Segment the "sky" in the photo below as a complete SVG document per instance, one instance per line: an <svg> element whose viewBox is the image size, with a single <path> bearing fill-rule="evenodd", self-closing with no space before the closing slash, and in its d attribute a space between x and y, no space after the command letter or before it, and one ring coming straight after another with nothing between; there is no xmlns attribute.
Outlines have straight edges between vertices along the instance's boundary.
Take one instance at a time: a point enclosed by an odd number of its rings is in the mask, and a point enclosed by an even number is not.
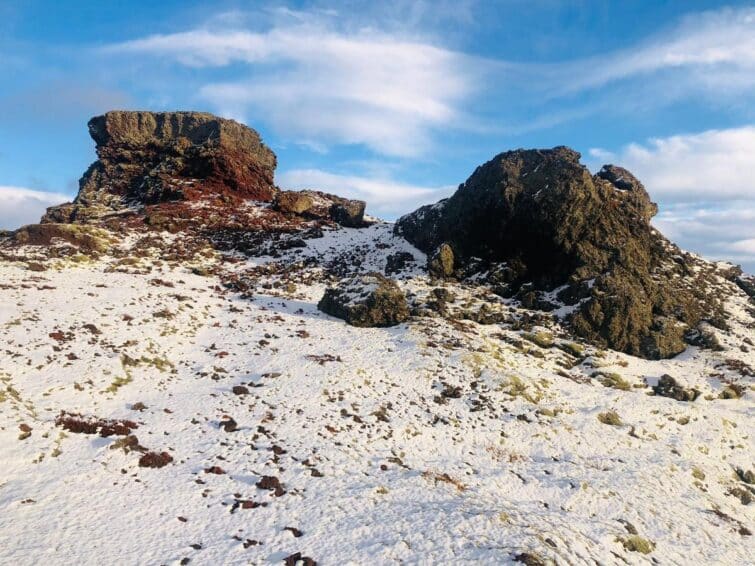
<svg viewBox="0 0 755 566"><path fill-rule="evenodd" d="M80 176L96 156L85 124L90 117L112 109L201 110L242 121L257 130L278 156L277 184L284 188L314 188L367 200L369 213L390 219L448 195L480 165L506 149L567 145L581 152L583 161L594 172L607 162L625 166L641 180L661 209L653 224L682 247L713 259L728 259L755 273L755 3L687 0L568 0L448 0L251 2L133 1L127 2L0 0L0 229L37 221L46 206L74 198Z"/></svg>

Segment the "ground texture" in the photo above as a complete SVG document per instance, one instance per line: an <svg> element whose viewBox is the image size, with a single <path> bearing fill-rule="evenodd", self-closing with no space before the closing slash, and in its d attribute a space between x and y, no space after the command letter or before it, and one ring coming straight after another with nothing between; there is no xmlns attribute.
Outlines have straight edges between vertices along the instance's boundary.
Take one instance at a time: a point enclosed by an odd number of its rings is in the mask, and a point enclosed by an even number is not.
<svg viewBox="0 0 755 566"><path fill-rule="evenodd" d="M725 279L727 331L713 330L716 349L689 348L674 359L651 361L597 348L570 337L553 314L530 311L471 282L433 281L425 273L426 256L392 233L392 225L379 222L365 229L330 227L255 241L254 251L194 250L184 257L168 252L180 244L181 234L114 235L106 252L81 254L28 245L3 254L0 269L0 564L269 564L430 564L523 562L529 564L746 564L755 554L754 463L753 345L752 304ZM390 328L356 328L316 310L327 285L356 272L382 271L398 257L404 265L394 274L413 312L409 322ZM684 401L652 393L664 374L696 400Z"/></svg>

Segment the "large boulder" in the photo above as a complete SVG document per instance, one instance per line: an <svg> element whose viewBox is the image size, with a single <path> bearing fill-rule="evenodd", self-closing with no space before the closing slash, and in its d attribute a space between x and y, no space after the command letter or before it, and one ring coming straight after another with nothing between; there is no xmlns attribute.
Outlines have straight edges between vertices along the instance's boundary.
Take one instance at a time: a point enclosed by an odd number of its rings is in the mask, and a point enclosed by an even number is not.
<svg viewBox="0 0 755 566"><path fill-rule="evenodd" d="M580 153L563 146L547 150L519 150L502 153L475 170L450 198L422 208L398 220L395 231L432 257L439 258L450 247L456 272L488 272L492 283L502 294L528 298L531 305L545 304L537 295L558 289L559 299L574 307L570 321L575 332L599 344L647 358L672 357L685 349L684 334L704 318L717 325L722 321L720 302L708 289L703 278L709 274L693 265L694 260L665 239L649 223L657 208L640 182L626 169L608 164L594 176L580 161ZM442 264L435 262L435 275L443 271Z"/></svg>
<svg viewBox="0 0 755 566"><path fill-rule="evenodd" d="M272 200L277 191L273 182L276 158L273 152L263 144L257 132L237 122L198 112L177 112L113 111L89 120L89 131L96 144L98 160L90 166L80 181L79 193L74 202L49 209L42 222L88 222L135 205L154 204L169 201L198 199L207 195L268 201Z"/></svg>
<svg viewBox="0 0 755 566"><path fill-rule="evenodd" d="M328 288L318 304L318 309L332 316L343 319L350 325L360 327L387 327L397 325L409 319L409 311L405 295L396 282L378 273L366 273L342 280L336 287Z"/></svg>
<svg viewBox="0 0 755 566"><path fill-rule="evenodd" d="M282 212L300 215L310 218L331 220L347 227L361 227L365 226L364 215L366 205L365 201L349 199L318 191L310 190L300 191L280 191L274 200L273 207Z"/></svg>

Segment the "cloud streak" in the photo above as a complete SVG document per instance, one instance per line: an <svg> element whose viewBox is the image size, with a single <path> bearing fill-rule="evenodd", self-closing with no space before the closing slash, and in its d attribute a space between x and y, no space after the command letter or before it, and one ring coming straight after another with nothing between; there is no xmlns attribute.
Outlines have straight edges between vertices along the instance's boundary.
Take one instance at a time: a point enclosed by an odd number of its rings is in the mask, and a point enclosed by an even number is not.
<svg viewBox="0 0 755 566"><path fill-rule="evenodd" d="M658 216L654 219L653 224L670 239L677 242L682 248L694 251L712 259L732 261L741 264L748 273L755 274L755 218L755 200L749 201L735 201L721 205L703 203L695 205L683 204L675 204L663 206Z"/></svg>
<svg viewBox="0 0 755 566"><path fill-rule="evenodd" d="M283 137L311 147L362 144L378 154L416 158L436 147L441 129L481 129L499 136L543 129L596 114L635 111L640 107L660 107L677 100L705 96L718 104L755 91L755 7L692 13L673 26L627 48L582 59L548 63L522 63L471 56L423 39L409 28L386 33L330 13L288 11L266 31L243 29L251 21L240 14L213 20L205 26L174 33L153 35L102 47L100 52L110 56L146 56L172 62L205 76L222 69L229 71L217 78L205 78L198 88L198 97L224 115L244 121L248 118L264 121ZM483 127L472 102L495 95L498 120ZM528 122L518 122L516 109L527 109ZM592 93L589 105L578 99L581 93ZM555 100L560 105L556 113L551 107Z"/></svg>
<svg viewBox="0 0 755 566"><path fill-rule="evenodd" d="M423 42L407 40L383 33L364 31L349 35L313 24L278 27L262 32L197 29L179 33L152 36L105 47L104 53L137 54L172 59L185 66L199 68L245 64L247 78L206 83L199 91L200 96L226 115L242 118L251 112L265 120L285 136L309 143L364 144L378 153L395 156L418 156L432 145L431 131L461 123L461 103L473 93L477 66L470 57Z"/></svg>
<svg viewBox="0 0 755 566"><path fill-rule="evenodd" d="M688 78L700 88L731 92L739 88L752 88L755 84L755 8L730 9L692 14L686 17L674 28L628 49L563 65L555 73L555 78L562 79L562 92L571 92L597 88L613 82L635 77L641 77L664 71L682 70L688 73ZM737 80L720 81L724 77Z"/></svg>

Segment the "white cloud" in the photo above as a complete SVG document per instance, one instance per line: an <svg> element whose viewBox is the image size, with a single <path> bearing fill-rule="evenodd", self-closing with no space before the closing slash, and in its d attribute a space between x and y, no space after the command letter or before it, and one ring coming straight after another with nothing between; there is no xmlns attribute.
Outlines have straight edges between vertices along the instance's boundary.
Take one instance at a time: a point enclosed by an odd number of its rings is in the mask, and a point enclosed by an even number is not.
<svg viewBox="0 0 755 566"><path fill-rule="evenodd" d="M711 130L691 135L677 135L665 138L654 138L643 144L629 144L615 154L602 149L594 149L589 152L591 156L604 162L611 161L632 171L644 184L654 199L667 202L718 201L737 199L755 199L755 125L724 130Z"/></svg>
<svg viewBox="0 0 755 566"><path fill-rule="evenodd" d="M755 87L755 8L732 9L726 8L721 10L705 12L688 15L674 28L655 35L631 48L564 64L541 68L555 85L559 92L573 92L600 87L612 82L634 77L645 77L663 71L672 73L677 83L683 82L685 91L691 88L730 93Z"/></svg>
<svg viewBox="0 0 755 566"><path fill-rule="evenodd" d="M421 205L433 202L450 195L455 188L451 186L439 187L425 187L398 182L387 178L374 178L351 175L334 174L318 169L298 169L276 174L276 182L285 188L321 190L350 198L366 200L368 205L368 212L387 218L393 218L415 209Z"/></svg>
<svg viewBox="0 0 755 566"><path fill-rule="evenodd" d="M238 117L250 114L269 123L282 134L301 141L366 145L378 152L391 155L414 156L430 149L432 129L450 127L461 122L460 104L471 95L477 65L470 57L426 43L368 30L345 34L316 23L278 26L261 33L244 30L224 31L197 29L179 33L152 36L105 47L104 52L148 55L170 59L189 67L224 67L234 64L245 64L244 79L206 83L199 91L200 96L212 103L221 113Z"/></svg>
<svg viewBox="0 0 755 566"><path fill-rule="evenodd" d="M660 202L660 213L652 222L662 233L685 249L699 253L709 258L727 260L742 264L748 272L755 273L755 158L755 126L744 127L651 139L642 144L632 143L615 152L599 149L590 150L591 164L597 168L600 164L610 162L626 167L642 181L653 199Z"/></svg>
<svg viewBox="0 0 755 566"><path fill-rule="evenodd" d="M56 205L70 200L69 196L63 194L38 191L24 188L5 186L0 186L0 229L15 229L23 225L39 222L47 207Z"/></svg>
<svg viewBox="0 0 755 566"><path fill-rule="evenodd" d="M652 223L664 234L683 248L703 255L712 259L727 260L742 264L747 272L755 274L755 200L729 202L722 206L705 203L693 205L687 204L664 205Z"/></svg>

